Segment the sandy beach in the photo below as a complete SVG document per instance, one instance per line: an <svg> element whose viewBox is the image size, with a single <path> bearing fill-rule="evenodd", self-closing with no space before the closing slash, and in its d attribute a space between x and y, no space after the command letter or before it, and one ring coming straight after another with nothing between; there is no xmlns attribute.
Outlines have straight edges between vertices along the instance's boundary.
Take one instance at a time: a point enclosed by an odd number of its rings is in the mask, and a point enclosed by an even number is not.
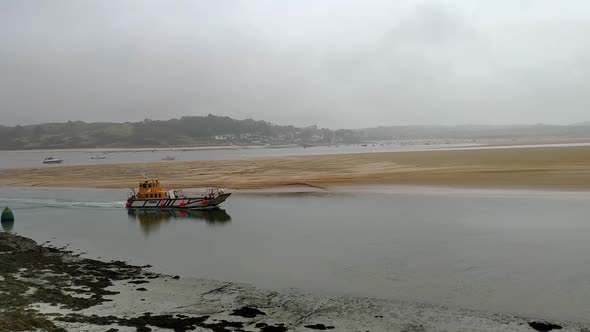
<svg viewBox="0 0 590 332"><path fill-rule="evenodd" d="M5 186L128 188L136 186L138 181L144 178L159 178L166 186L188 188L212 186L240 189L247 189L301 186L325 188L335 186L368 185L417 185L463 187L508 188L575 190L590 190L590 147L545 148L439 151L379 153L288 157L201 161L79 166L49 166L27 169L12 169L0 170L0 185Z"/></svg>

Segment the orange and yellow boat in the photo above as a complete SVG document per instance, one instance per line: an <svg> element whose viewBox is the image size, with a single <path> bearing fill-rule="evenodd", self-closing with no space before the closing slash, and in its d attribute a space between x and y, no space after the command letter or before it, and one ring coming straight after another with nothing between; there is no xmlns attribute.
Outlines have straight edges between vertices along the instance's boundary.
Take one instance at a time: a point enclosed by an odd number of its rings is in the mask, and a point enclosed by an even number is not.
<svg viewBox="0 0 590 332"><path fill-rule="evenodd" d="M204 194L196 196L186 196L181 189L163 189L158 180L146 180L139 183L139 188L137 192L133 188L130 192L125 206L129 209L198 209L215 208L225 201L232 193L227 193L221 188L208 188Z"/></svg>

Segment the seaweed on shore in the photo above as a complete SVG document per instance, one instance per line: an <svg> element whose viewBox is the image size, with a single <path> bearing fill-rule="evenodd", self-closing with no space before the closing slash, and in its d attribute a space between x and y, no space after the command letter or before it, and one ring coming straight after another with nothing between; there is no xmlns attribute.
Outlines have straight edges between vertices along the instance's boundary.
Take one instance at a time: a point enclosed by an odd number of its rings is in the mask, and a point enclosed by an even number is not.
<svg viewBox="0 0 590 332"><path fill-rule="evenodd" d="M32 240L16 235L8 233L0 233L0 275L3 279L0 283L0 331L22 331L39 329L47 331L66 331L57 327L46 317L31 309L31 305L37 303L46 303L77 311L97 305L109 300L103 296L117 294L106 289L111 286L113 280L129 279L142 273L141 267L132 266L119 261L109 262L104 262L88 259L81 259L71 256L67 251L39 246ZM83 298L71 294L86 294Z"/></svg>
<svg viewBox="0 0 590 332"><path fill-rule="evenodd" d="M104 262L76 257L66 250L39 246L32 240L9 233L0 233L0 295L0 332L40 330L51 332L63 332L67 330L55 325L48 314L44 315L31 308L32 304L45 303L74 311L78 311L89 308L110 300L104 296L119 294L106 289L118 280L127 280L131 284L141 284L148 283L146 279L155 279L157 275L143 271L143 267L130 265L120 261ZM101 326L116 325L136 328L138 332L151 330L150 326L169 329L180 332L203 328L218 332L228 332L242 330L244 322L223 320L208 322L209 316L192 317L184 315L154 315L148 313L135 317L84 315L77 313L62 314L52 319L57 322L88 324ZM256 308L244 307L235 310L232 314L245 317L253 317L266 314ZM266 324L260 327L260 331L288 331L284 325L271 326ZM144 287L136 290L146 290Z"/></svg>

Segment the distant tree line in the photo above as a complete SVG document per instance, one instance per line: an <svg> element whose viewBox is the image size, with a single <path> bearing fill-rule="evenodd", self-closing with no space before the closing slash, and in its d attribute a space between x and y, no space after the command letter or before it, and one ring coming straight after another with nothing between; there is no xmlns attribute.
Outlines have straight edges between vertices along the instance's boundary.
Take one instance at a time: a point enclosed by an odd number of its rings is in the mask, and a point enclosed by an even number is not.
<svg viewBox="0 0 590 332"><path fill-rule="evenodd" d="M581 123L573 125L542 125L484 126L475 125L453 126L401 126L381 127L358 130L350 130L346 129L332 130L315 126L302 127L276 125L265 121L258 121L250 119L240 120L210 114L206 116L188 116L164 121L147 119L139 122L113 123L87 123L80 121L60 123L49 123L34 125L0 126L0 150L27 149L86 148L205 146L209 145L296 144L307 146L333 144L359 143L364 141L387 140L430 139L463 139L558 138L579 138L590 137L590 123Z"/></svg>
<svg viewBox="0 0 590 332"><path fill-rule="evenodd" d="M189 116L163 121L146 119L140 122L112 123L88 123L80 121L61 123L49 123L34 125L0 126L0 150L17 149L81 148L135 147L164 147L233 144L327 144L335 142L352 142L357 140L354 130L331 130L314 126L302 128L276 125L265 121L258 121L250 119L240 120L210 114L206 116Z"/></svg>

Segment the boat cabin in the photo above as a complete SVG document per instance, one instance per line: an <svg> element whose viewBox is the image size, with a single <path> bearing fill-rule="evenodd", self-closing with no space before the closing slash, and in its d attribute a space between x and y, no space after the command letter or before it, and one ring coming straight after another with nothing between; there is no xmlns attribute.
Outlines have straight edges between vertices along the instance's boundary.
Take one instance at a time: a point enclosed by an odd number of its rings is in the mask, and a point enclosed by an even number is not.
<svg viewBox="0 0 590 332"><path fill-rule="evenodd" d="M137 199L146 199L150 200L157 199L167 199L184 198L184 193L180 190L166 190L162 188L158 180L147 180L139 183L139 191L135 195Z"/></svg>

